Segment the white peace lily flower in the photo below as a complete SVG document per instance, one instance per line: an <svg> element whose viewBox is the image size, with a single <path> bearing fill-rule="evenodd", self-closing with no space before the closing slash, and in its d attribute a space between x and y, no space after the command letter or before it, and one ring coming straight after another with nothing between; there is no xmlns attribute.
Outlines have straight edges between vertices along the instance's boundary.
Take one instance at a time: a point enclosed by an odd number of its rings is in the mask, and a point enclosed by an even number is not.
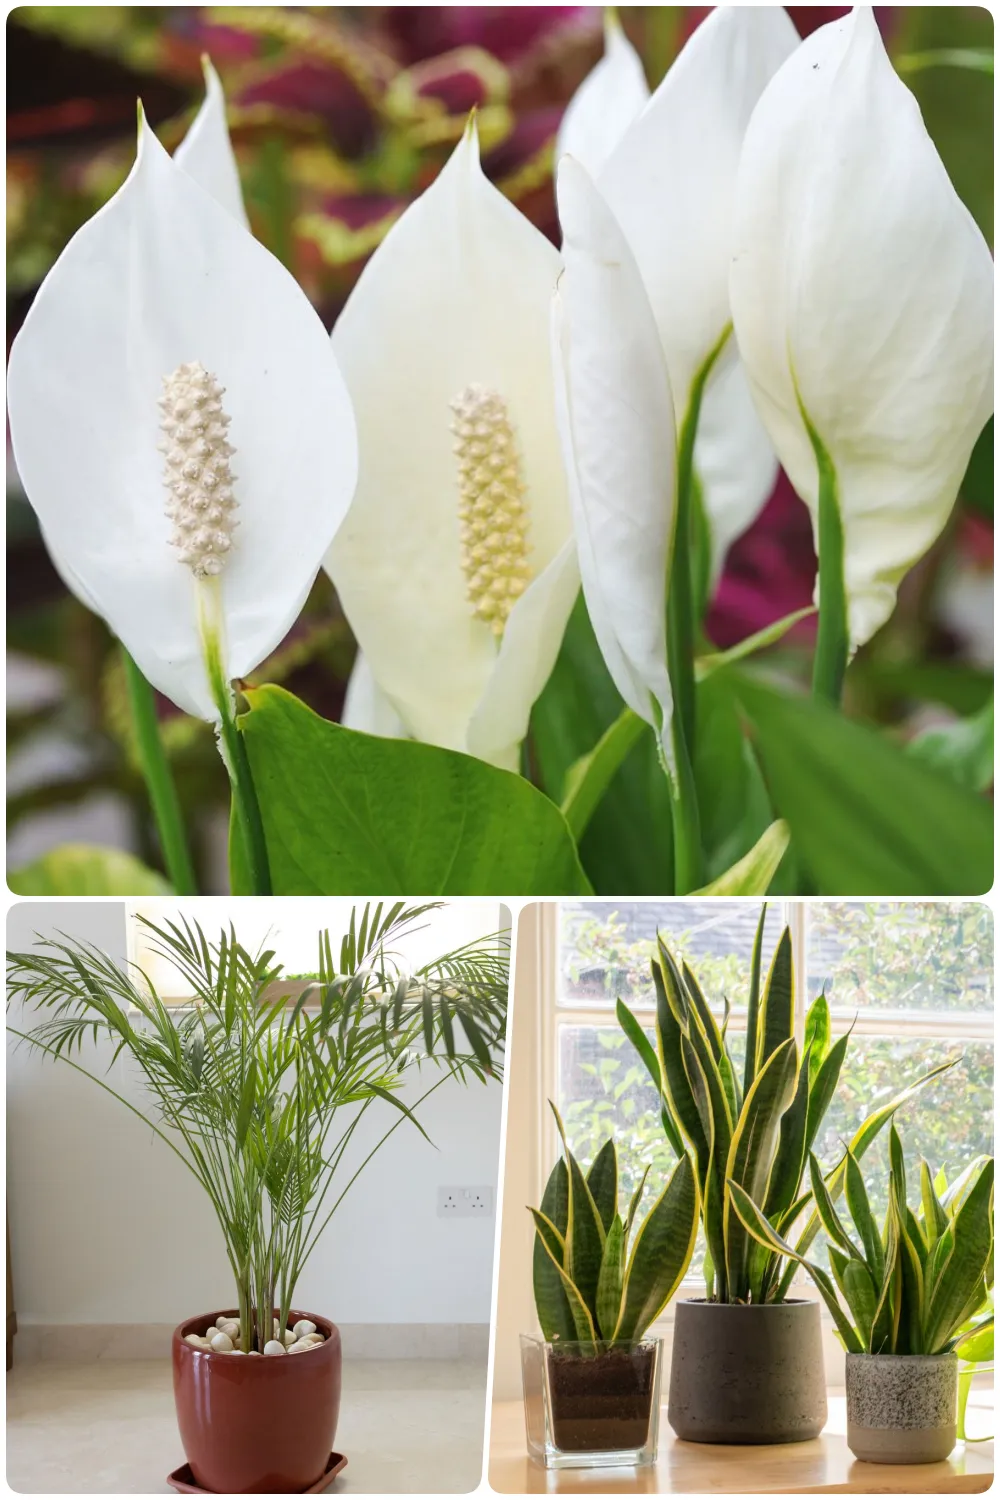
<svg viewBox="0 0 1000 1500"><path fill-rule="evenodd" d="M567 154L583 164L592 177L596 177L613 149L648 102L649 90L641 60L613 12L606 11L604 24L605 55L579 86L564 112L556 138L555 159L557 163Z"/></svg>
<svg viewBox="0 0 1000 1500"><path fill-rule="evenodd" d="M730 322L728 287L733 205L739 158L747 125L764 87L798 44L798 33L784 8L779 6L719 6L697 28L637 119L629 126L594 178L617 218L642 274L668 367L678 428L689 413L696 384L720 344L701 403L694 462L712 538L712 573L717 578L729 544L753 522L774 486L778 463L748 396L732 338L725 339Z"/></svg>
<svg viewBox="0 0 1000 1500"><path fill-rule="evenodd" d="M320 562L351 497L356 469L356 442L350 403L321 322L290 275L241 225L233 197L223 208L193 179L219 145L222 101L210 79L201 130L183 168L169 157L141 118L136 165L118 194L74 236L46 278L10 351L8 401L13 450L23 484L65 577L87 603L106 619L151 683L188 712L217 722L220 712L205 655L227 681L251 671L281 640L301 609Z"/></svg>
<svg viewBox="0 0 1000 1500"><path fill-rule="evenodd" d="M949 181L913 97L891 67L870 7L861 8L815 32L777 75L761 100L747 135L738 184L731 291L735 328L756 404L787 472L818 526L818 470L807 422L832 461L844 541L844 571L852 648L868 640L892 612L899 580L941 532L952 506L974 443L993 408L993 266L986 243Z"/></svg>
<svg viewBox="0 0 1000 1500"><path fill-rule="evenodd" d="M666 585L674 522L675 476L675 432L668 372L639 268L617 221L583 167L569 156L558 165L557 188L565 267L555 303L555 336L560 367L557 388L561 432L569 475L583 586L590 617L608 669L626 704L658 729L665 755L672 762L672 693L666 665Z"/></svg>
<svg viewBox="0 0 1000 1500"><path fill-rule="evenodd" d="M549 327L551 298L560 267L558 252L482 175L475 131L471 126L434 183L404 214L368 263L335 327L332 341L358 416L361 472L354 501L326 562L374 681L414 736L515 770L531 709L554 664L579 582L565 481L556 429Z"/></svg>

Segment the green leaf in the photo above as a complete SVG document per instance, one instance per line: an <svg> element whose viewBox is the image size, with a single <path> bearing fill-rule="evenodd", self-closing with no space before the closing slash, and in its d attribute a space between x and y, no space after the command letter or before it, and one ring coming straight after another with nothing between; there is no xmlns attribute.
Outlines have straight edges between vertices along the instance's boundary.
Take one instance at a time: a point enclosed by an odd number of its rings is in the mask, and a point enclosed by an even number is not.
<svg viewBox="0 0 1000 1500"><path fill-rule="evenodd" d="M82 844L65 844L57 847L29 864L8 873L8 885L14 894L22 896L110 896L171 895L173 889L165 879L129 854L116 849Z"/></svg>
<svg viewBox="0 0 1000 1500"><path fill-rule="evenodd" d="M993 877L992 809L987 803L921 763L872 728L849 720L826 702L788 697L742 677L737 692L751 722L777 812L788 822L794 844L808 866L821 894L849 896L979 895L991 888Z"/></svg>
<svg viewBox="0 0 1000 1500"><path fill-rule="evenodd" d="M875 1319L878 1300L874 1281L867 1265L863 1261L849 1257L842 1272L841 1285L861 1342L867 1348L870 1340Z"/></svg>
<svg viewBox="0 0 1000 1500"><path fill-rule="evenodd" d="M616 1146L613 1137L607 1140L597 1154L586 1175L586 1180L606 1233L610 1231L611 1226L617 1214L618 1186L618 1163Z"/></svg>
<svg viewBox="0 0 1000 1500"><path fill-rule="evenodd" d="M596 1318L598 1329L605 1340L613 1339L621 1311L623 1283L625 1230L620 1216L615 1214L607 1234L596 1293Z"/></svg>
<svg viewBox="0 0 1000 1500"><path fill-rule="evenodd" d="M662 1071L655 1049L649 1041L642 1026L620 999L616 1003L616 1016L626 1036L639 1053L661 1098L661 1120L665 1134L676 1155L683 1155L684 1147L680 1132L672 1116L665 1096Z"/></svg>
<svg viewBox="0 0 1000 1500"><path fill-rule="evenodd" d="M920 1169L921 1197L925 1229L928 1241L931 1246L944 1232L948 1225L948 1217L934 1189L932 1172L926 1159L920 1158Z"/></svg>
<svg viewBox="0 0 1000 1500"><path fill-rule="evenodd" d="M543 1232L545 1225L541 1221L542 1217L537 1210L530 1210L535 1221L537 1233L536 1244L540 1245L542 1254L547 1256L560 1280L572 1316L575 1340L585 1345L596 1346L597 1334L591 1314L572 1278L567 1273L559 1262L557 1256L550 1247L549 1240Z"/></svg>
<svg viewBox="0 0 1000 1500"><path fill-rule="evenodd" d="M993 1313L953 1341L952 1348L964 1362L981 1363L994 1360L995 1329Z"/></svg>
<svg viewBox="0 0 1000 1500"><path fill-rule="evenodd" d="M870 1204L862 1173L855 1157L849 1151L846 1160L844 1186L846 1202L857 1232L864 1246L866 1262L871 1268L876 1285L881 1286L885 1270L885 1257L880 1235Z"/></svg>
<svg viewBox="0 0 1000 1500"><path fill-rule="evenodd" d="M750 851L714 881L691 894L697 896L746 896L766 894L789 844L789 832L787 824L780 820L772 823Z"/></svg>
<svg viewBox="0 0 1000 1500"><path fill-rule="evenodd" d="M793 1035L794 1023L794 977L790 929L785 926L775 949L763 993L760 1019L758 1025L756 1069L758 1073L773 1053Z"/></svg>
<svg viewBox="0 0 1000 1500"><path fill-rule="evenodd" d="M359 734L323 720L283 689L269 686L246 692L252 709L241 718L264 822L275 892L282 894L499 894L585 894L589 889L567 827L557 808L522 778L470 757L424 744ZM234 889L245 889L246 871L234 870Z"/></svg>
<svg viewBox="0 0 1000 1500"><path fill-rule="evenodd" d="M574 838L579 840L614 776L646 727L643 721L627 706L589 753L572 764L565 777L561 809Z"/></svg>
<svg viewBox="0 0 1000 1500"><path fill-rule="evenodd" d="M615 1335L617 1341L632 1341L640 1338L660 1314L680 1284L689 1266L697 1235L700 1205L697 1183L690 1157L684 1156L674 1170L664 1189L647 1214L636 1236L626 1270L621 1315Z"/></svg>
<svg viewBox="0 0 1000 1500"><path fill-rule="evenodd" d="M810 1180L814 1199L821 1223L831 1241L852 1258L863 1260L863 1253L853 1242L837 1213L823 1176L822 1169L814 1154L810 1153Z"/></svg>
<svg viewBox="0 0 1000 1500"><path fill-rule="evenodd" d="M831 1022L829 1005L825 993L821 993L814 1001L807 1011L804 1035L804 1049L810 1050L809 1067L810 1088L814 1086L822 1065L830 1050L831 1042Z"/></svg>
<svg viewBox="0 0 1000 1500"><path fill-rule="evenodd" d="M930 68L947 67L982 73L993 77L994 69L994 55L990 48L941 48L929 52L904 54L895 59L895 67L904 77Z"/></svg>
<svg viewBox="0 0 1000 1500"><path fill-rule="evenodd" d="M739 709L726 673L721 671L696 685L697 731L693 769L699 812L700 831L705 857L706 880L718 879L747 855L775 819L756 758L743 729Z"/></svg>
<svg viewBox="0 0 1000 1500"><path fill-rule="evenodd" d="M547 1254L541 1241L543 1232L540 1228L536 1234L533 1250L533 1286L536 1308L543 1337L548 1343L558 1339L573 1341L576 1337L576 1327L562 1279L553 1263L553 1255ZM542 1200L540 1212L545 1221L553 1226L557 1239L553 1239L552 1244L564 1243L568 1213L568 1177L565 1161L560 1157L551 1172ZM556 1258L561 1261L565 1258L563 1249L558 1251Z"/></svg>
<svg viewBox="0 0 1000 1500"><path fill-rule="evenodd" d="M993 1246L993 1204L994 1164L990 1158L953 1221L954 1248L950 1258L929 1295L926 1324L926 1352L935 1353L947 1342L964 1320L968 1304L983 1276Z"/></svg>
<svg viewBox="0 0 1000 1500"><path fill-rule="evenodd" d="M752 951L750 985L748 1000L747 1035L744 1080L744 1099L750 1091L756 1072L757 1039L759 1022L760 998L760 981L762 965L762 948L767 909L767 903L763 902L758 922Z"/></svg>
<svg viewBox="0 0 1000 1500"><path fill-rule="evenodd" d="M942 727L927 729L906 744L906 753L972 792L984 792L992 784L994 763L994 703L992 697L977 714Z"/></svg>
<svg viewBox="0 0 1000 1500"><path fill-rule="evenodd" d="M797 1070L796 1042L791 1036L769 1056L758 1074L744 1103L740 1119L733 1134L725 1178L737 1182L753 1200L764 1196L774 1157L779 1134L781 1116L789 1105L795 1088ZM741 1218L733 1214L731 1199L727 1193L724 1210L726 1278L730 1300L744 1294L748 1245L745 1226Z"/></svg>
<svg viewBox="0 0 1000 1500"><path fill-rule="evenodd" d="M403 1114L407 1117L429 1144L433 1145L431 1139L412 1111L395 1094L376 1083L369 1081L367 1087L374 1094L392 1104Z"/></svg>
<svg viewBox="0 0 1000 1500"><path fill-rule="evenodd" d="M565 1269L589 1312L594 1310L597 1284L606 1236L599 1212L579 1164L568 1145L564 1125L558 1109L549 1101L563 1145L568 1181Z"/></svg>
<svg viewBox="0 0 1000 1500"><path fill-rule="evenodd" d="M816 606L808 606L783 617L751 635L727 650L713 653L696 659L695 666L697 679L704 680L720 668L733 665L780 641L788 631L804 619L816 614Z"/></svg>
<svg viewBox="0 0 1000 1500"><path fill-rule="evenodd" d="M638 739L611 780L580 841L580 857L596 891L610 895L658 895L673 890L672 819L668 786L659 763L652 729L644 725ZM566 795L566 776L573 764L590 754L602 735L622 713L622 700L604 665L581 594L571 615L555 667L532 712L530 743L535 776L544 791L558 804ZM643 837L623 837L623 829L643 831Z"/></svg>
<svg viewBox="0 0 1000 1500"><path fill-rule="evenodd" d="M813 1279L829 1310L848 1352L863 1352L861 1342L842 1309L831 1281L822 1268L807 1260L775 1231L747 1193L737 1182L730 1180L727 1186L734 1214L738 1217L747 1233L771 1251L804 1267Z"/></svg>

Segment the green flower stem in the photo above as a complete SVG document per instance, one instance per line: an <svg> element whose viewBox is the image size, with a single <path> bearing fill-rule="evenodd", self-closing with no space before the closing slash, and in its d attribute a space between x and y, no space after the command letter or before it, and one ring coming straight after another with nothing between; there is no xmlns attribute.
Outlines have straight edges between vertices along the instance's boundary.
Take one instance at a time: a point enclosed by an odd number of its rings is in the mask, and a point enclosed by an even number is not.
<svg viewBox="0 0 1000 1500"><path fill-rule="evenodd" d="M180 802L160 734L153 689L123 645L121 652L124 667L127 693L136 739L140 764L155 819L167 874L176 893L182 895L197 894L197 884L185 833Z"/></svg>
<svg viewBox="0 0 1000 1500"><path fill-rule="evenodd" d="M202 586L201 609L201 632L212 697L220 715L218 730L220 751L230 779L233 806L245 849L252 893L258 895L269 895L273 893L267 848L262 819L251 768L243 737L237 725L233 692L224 672L220 647L219 615L216 586L214 580Z"/></svg>
<svg viewBox="0 0 1000 1500"><path fill-rule="evenodd" d="M818 490L819 616L812 688L815 697L839 706L849 655L849 632L844 567L844 535L840 510L836 470L821 440L800 406L817 462Z"/></svg>
<svg viewBox="0 0 1000 1500"><path fill-rule="evenodd" d="M674 894L685 894L698 888L702 881L702 857L699 810L693 773L675 709L671 727L671 735L675 764L674 769L668 764L663 748L663 722L655 699L650 699L653 712L657 751L668 786L673 826Z"/></svg>

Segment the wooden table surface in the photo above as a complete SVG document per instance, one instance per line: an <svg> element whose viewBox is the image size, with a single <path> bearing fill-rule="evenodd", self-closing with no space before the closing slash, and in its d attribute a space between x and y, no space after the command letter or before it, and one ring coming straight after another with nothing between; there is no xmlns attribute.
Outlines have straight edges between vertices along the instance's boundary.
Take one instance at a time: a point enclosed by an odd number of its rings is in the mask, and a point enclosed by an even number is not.
<svg viewBox="0 0 1000 1500"><path fill-rule="evenodd" d="M633 1494L652 1493L978 1493L990 1489L994 1473L993 1441L957 1445L948 1461L921 1465L877 1465L856 1461L846 1445L846 1405L844 1395L830 1394L828 1424L820 1438L806 1443L760 1446L703 1445L678 1441L667 1423L665 1408L661 1413L659 1456L656 1466L643 1469L547 1470L527 1457L522 1403L514 1402L495 1403L492 1408L489 1485L499 1493ZM993 1391L974 1389L970 1402L969 1432L992 1432Z"/></svg>

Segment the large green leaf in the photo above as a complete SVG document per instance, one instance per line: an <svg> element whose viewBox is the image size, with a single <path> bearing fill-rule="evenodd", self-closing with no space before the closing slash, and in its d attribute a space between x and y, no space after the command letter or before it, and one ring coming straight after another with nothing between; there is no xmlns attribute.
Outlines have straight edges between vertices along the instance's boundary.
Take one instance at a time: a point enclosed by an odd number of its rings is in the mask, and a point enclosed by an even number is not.
<svg viewBox="0 0 1000 1500"><path fill-rule="evenodd" d="M990 1158L953 1221L954 1247L933 1288L929 1287L926 1321L926 1352L934 1353L944 1346L968 1315L966 1309L982 1278L993 1244L993 1208L994 1164Z"/></svg>
<svg viewBox="0 0 1000 1500"><path fill-rule="evenodd" d="M33 862L8 873L8 885L14 894L22 896L112 896L171 895L173 889L164 878L127 853L111 848L80 844L65 844L57 847Z"/></svg>
<svg viewBox="0 0 1000 1500"><path fill-rule="evenodd" d="M876 1221L872 1212L862 1173L855 1157L847 1152L844 1188L846 1202L857 1232L863 1244L866 1262L871 1268L876 1285L880 1287L884 1278L885 1264L884 1251Z"/></svg>
<svg viewBox="0 0 1000 1500"><path fill-rule="evenodd" d="M792 1036L794 1023L794 977L790 928L784 927L775 949L763 993L757 1040L757 1072L763 1067L772 1054Z"/></svg>
<svg viewBox="0 0 1000 1500"><path fill-rule="evenodd" d="M597 1334L591 1313L574 1282L559 1262L558 1251L538 1211L531 1210L538 1233L536 1243L541 1245L542 1253L548 1257L562 1284L573 1319L575 1340L585 1345L596 1346Z"/></svg>
<svg viewBox="0 0 1000 1500"><path fill-rule="evenodd" d="M768 1057L744 1102L740 1119L734 1131L726 1171L726 1178L737 1182L755 1202L764 1197L778 1142L781 1117L793 1098L797 1072L796 1041L791 1036ZM732 1211L731 1199L727 1193L724 1211L726 1281L730 1299L746 1295L746 1265L749 1247L745 1225Z"/></svg>
<svg viewBox="0 0 1000 1500"><path fill-rule="evenodd" d="M752 951L750 985L748 999L747 1034L743 1092L745 1097L750 1091L756 1072L757 1040L760 1017L760 994L762 963L762 949L767 910L767 903L763 902L759 917Z"/></svg>
<svg viewBox="0 0 1000 1500"><path fill-rule="evenodd" d="M561 1276L555 1262L564 1260L564 1243L568 1213L568 1177L565 1161L559 1158L551 1173L541 1202L541 1217L552 1226L556 1237L549 1236L549 1254L543 1241L544 1225L540 1228L536 1217L536 1234L533 1250L533 1287L537 1313L544 1340L551 1342L557 1339L573 1341L576 1336L576 1327Z"/></svg>
<svg viewBox="0 0 1000 1500"><path fill-rule="evenodd" d="M737 690L752 727L777 812L789 823L794 845L810 869L820 894L851 896L979 895L991 888L993 876L992 809L988 803L918 761L873 728L852 721L825 702L781 694L741 676Z"/></svg>
<svg viewBox="0 0 1000 1500"><path fill-rule="evenodd" d="M766 894L789 845L789 829L781 819L770 825L750 851L709 884L690 894L694 896L745 896Z"/></svg>
<svg viewBox="0 0 1000 1500"><path fill-rule="evenodd" d="M285 690L271 686L247 691L250 712L241 717L263 817L275 894L385 894L584 894L589 888L560 810L524 779L464 755L415 742L362 735L323 720ZM236 859L234 890L246 890L246 874Z"/></svg>
<svg viewBox="0 0 1000 1500"><path fill-rule="evenodd" d="M687 1271L695 1245L699 1220L698 1188L690 1157L684 1156L674 1170L667 1184L643 1221L636 1236L626 1270L622 1309L615 1338L626 1341L640 1338L670 1300Z"/></svg>
<svg viewBox="0 0 1000 1500"><path fill-rule="evenodd" d="M598 1152L586 1174L586 1180L606 1233L610 1230L617 1213L618 1189L618 1162L615 1142L612 1136L604 1144Z"/></svg>
<svg viewBox="0 0 1000 1500"><path fill-rule="evenodd" d="M929 728L909 742L906 747L907 753L972 792L983 792L993 783L994 761L994 702L992 697L976 714L939 728Z"/></svg>
<svg viewBox="0 0 1000 1500"><path fill-rule="evenodd" d="M619 1215L615 1214L608 1231L596 1292L596 1322L602 1337L607 1340L613 1339L621 1311L624 1267L625 1227Z"/></svg>
<svg viewBox="0 0 1000 1500"><path fill-rule="evenodd" d="M668 787L657 757L653 730L645 725L609 783L600 802L589 817L580 844L580 857L596 892L612 895L660 895L673 890L672 820ZM604 665L581 594L570 618L556 665L531 714L532 773L546 793L559 804L568 793L567 778L571 768L592 753L607 730L622 714L622 700Z"/></svg>

